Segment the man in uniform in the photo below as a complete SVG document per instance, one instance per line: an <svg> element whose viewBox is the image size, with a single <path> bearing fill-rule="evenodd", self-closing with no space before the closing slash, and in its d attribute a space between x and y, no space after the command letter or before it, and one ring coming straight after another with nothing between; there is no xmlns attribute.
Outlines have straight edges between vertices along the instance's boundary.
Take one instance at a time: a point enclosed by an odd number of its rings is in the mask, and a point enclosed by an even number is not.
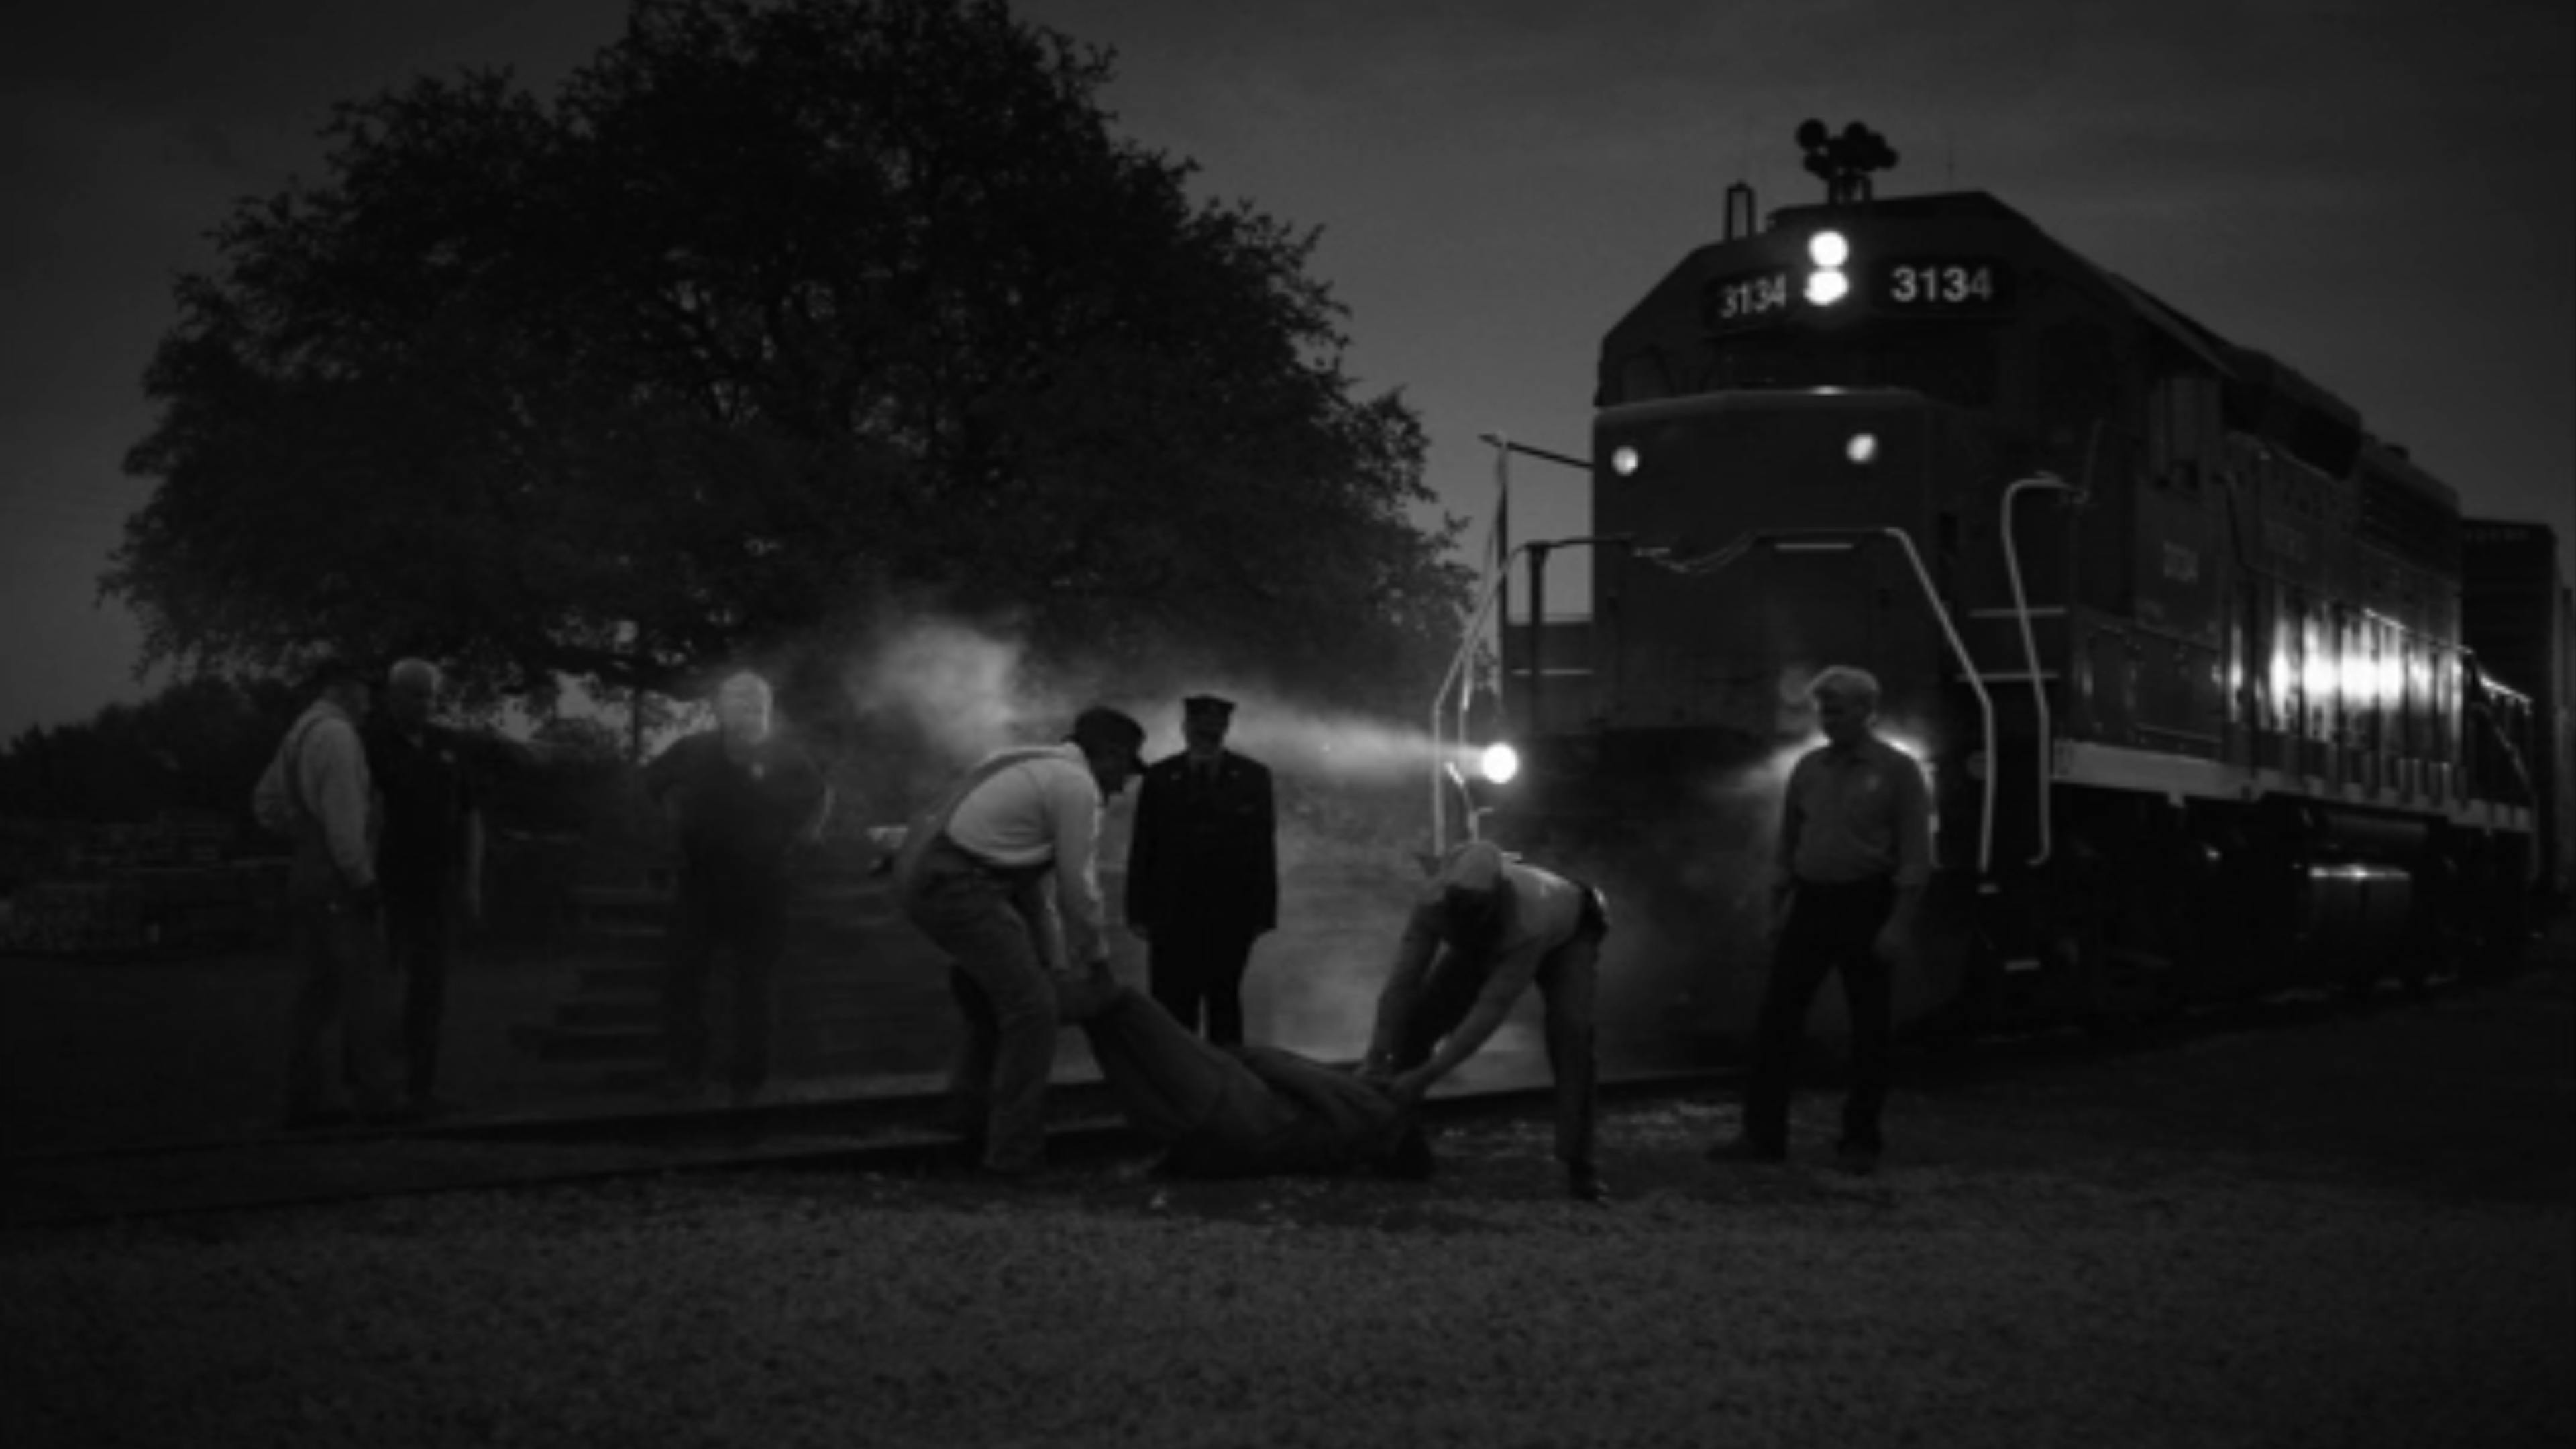
<svg viewBox="0 0 2576 1449"><path fill-rule="evenodd" d="M346 660L327 663L315 674L316 698L291 728L254 790L253 813L263 826L294 840L287 893L295 914L302 969L292 1017L286 1117L289 1129L326 1125L343 1115L329 1104L338 1084L347 1083L361 1118L386 1119L398 1113L391 1061L390 977L378 928L383 895L376 869L377 800L358 726L367 711L370 690L364 673ZM338 1070L324 1052L324 1043L335 1026L340 1036Z"/></svg>
<svg viewBox="0 0 2576 1449"><path fill-rule="evenodd" d="M1265 765L1224 748L1235 704L1219 696L1195 695L1184 700L1184 751L1148 768L1141 785L1130 852L1125 904L1128 928L1150 943L1149 984L1153 997L1186 1029L1199 1030L1220 1046L1244 1041L1241 986L1254 940L1276 926L1278 891L1272 778Z"/></svg>
<svg viewBox="0 0 2576 1449"><path fill-rule="evenodd" d="M956 961L949 978L965 1024L951 1087L962 1130L980 1145L985 1170L1022 1178L1043 1169L1045 1098L1054 1059L1058 990L1106 983L1110 955L1096 859L1103 808L1142 767L1143 728L1123 712L1097 707L1083 711L1059 745L998 751L965 774L904 842L895 870L907 917Z"/></svg>
<svg viewBox="0 0 2576 1449"><path fill-rule="evenodd" d="M1889 1087L1892 1028L1892 969L1911 960L1918 905L1930 872L1930 797L1918 762L1871 731L1881 693L1877 679L1863 670L1837 666L1819 673L1808 689L1827 743L1801 756L1787 782L1772 885L1772 917L1777 932L1773 965L1762 996L1740 1137L1710 1150L1716 1160L1785 1161L1793 1071L1809 1006L1827 973L1840 972L1851 1032L1851 1085L1844 1103L1838 1154L1847 1170L1873 1172L1883 1147L1880 1118Z"/></svg>
<svg viewBox="0 0 2576 1449"><path fill-rule="evenodd" d="M438 669L421 659L405 659L392 667L382 708L363 731L368 766L382 797L384 827L377 866L385 900L385 936L393 967L403 975L402 1038L407 1067L408 1108L415 1115L431 1115L451 950L451 913L479 922L484 838L479 792L466 739L430 719L440 684Z"/></svg>
<svg viewBox="0 0 2576 1449"><path fill-rule="evenodd" d="M833 795L814 759L774 725L771 688L758 674L743 672L724 680L716 701L718 728L678 739L646 768L644 785L675 829L682 860L664 993L671 1093L692 1096L704 1090L710 1049L704 999L717 947L730 948L735 966L735 1044L730 1073L731 1099L738 1106L750 1104L766 1084L770 1065L775 970L783 953L790 849L819 841Z"/></svg>
<svg viewBox="0 0 2576 1449"><path fill-rule="evenodd" d="M1598 1203L1609 1197L1593 1159L1596 1072L1594 1039L1598 949L1608 929L1606 906L1596 889L1506 857L1489 841L1471 841L1452 852L1410 914L1380 1002L1362 1074L1383 1081L1400 1105L1417 1105L1429 1087L1471 1057L1500 1026L1523 991L1536 983L1545 1001L1544 1039L1556 1090L1556 1155L1565 1166L1570 1196Z"/></svg>

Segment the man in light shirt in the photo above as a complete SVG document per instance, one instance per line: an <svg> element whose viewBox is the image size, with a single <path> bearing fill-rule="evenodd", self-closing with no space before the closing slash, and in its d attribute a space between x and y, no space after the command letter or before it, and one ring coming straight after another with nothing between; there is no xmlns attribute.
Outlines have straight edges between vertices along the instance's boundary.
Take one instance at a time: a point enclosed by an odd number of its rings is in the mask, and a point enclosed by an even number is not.
<svg viewBox="0 0 2576 1449"><path fill-rule="evenodd" d="M1044 1166L1044 1104L1055 1051L1058 988L1105 981L1110 951L1096 861L1104 804L1142 770L1143 729L1133 718L1114 710L1092 707L1078 716L1066 741L1054 746L1007 750L986 758L953 787L930 826L930 840L908 844L900 884L908 917L956 960L950 981L966 1023L952 1086L963 1128L982 1139L982 1165L994 1173L1022 1177Z"/></svg>
<svg viewBox="0 0 2576 1449"><path fill-rule="evenodd" d="M362 1118L391 1119L397 1112L391 1003L393 981L379 932L382 892L375 867L380 810L359 731L371 695L364 671L343 660L316 671L316 698L291 729L254 790L253 812L262 825L294 841L287 893L295 916L302 972L292 1017L286 1120L289 1129L328 1125L345 1115L330 1102L344 1081ZM341 1050L337 1072L325 1052L325 1043L336 1026Z"/></svg>
<svg viewBox="0 0 2576 1449"><path fill-rule="evenodd" d="M1793 1070L1809 1006L1827 974L1840 973L1851 1031L1851 1085L1845 1098L1838 1154L1847 1170L1873 1172L1882 1150L1881 1113L1889 1088L1894 968L1911 960L1919 903L1930 874L1930 800L1919 763L1872 732L1881 690L1874 675L1840 666L1819 673L1808 689L1827 743L1801 756L1787 783L1772 885L1772 916L1777 934L1773 966L1763 992L1740 1137L1710 1151L1718 1160L1785 1161Z"/></svg>
<svg viewBox="0 0 2576 1449"><path fill-rule="evenodd" d="M1521 995L1535 984L1544 1004L1544 1040L1556 1092L1556 1155L1565 1168L1569 1195L1578 1200L1602 1204L1610 1197L1594 1160L1596 959L1608 929L1607 903L1591 886L1507 857L1492 842L1476 840L1451 852L1410 913L1378 1005L1372 1037L1360 1070L1408 1110L1418 1105L1429 1087L1473 1056L1500 1027Z"/></svg>

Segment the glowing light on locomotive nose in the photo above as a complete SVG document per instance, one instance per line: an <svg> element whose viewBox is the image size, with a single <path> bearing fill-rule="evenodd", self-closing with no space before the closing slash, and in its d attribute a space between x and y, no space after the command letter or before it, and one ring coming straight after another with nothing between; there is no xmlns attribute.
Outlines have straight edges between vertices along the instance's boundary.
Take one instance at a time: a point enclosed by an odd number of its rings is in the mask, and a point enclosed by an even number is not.
<svg viewBox="0 0 2576 1449"><path fill-rule="evenodd" d="M1816 266L1831 269L1842 267L1850 257L1850 245L1840 232L1824 231L1811 236L1808 246L1809 257Z"/></svg>
<svg viewBox="0 0 2576 1449"><path fill-rule="evenodd" d="M1634 476L1640 464L1639 454L1633 446L1624 445L1615 449L1610 457L1612 470L1617 476L1624 477Z"/></svg>
<svg viewBox="0 0 2576 1449"><path fill-rule="evenodd" d="M1849 293L1849 281L1840 271L1827 268L1811 272L1806 280L1805 295L1807 301L1816 305L1832 305Z"/></svg>
<svg viewBox="0 0 2576 1449"><path fill-rule="evenodd" d="M1495 784L1507 784L1519 773L1520 763L1517 751L1507 743L1498 742L1487 747L1479 756L1478 769L1483 778Z"/></svg>
<svg viewBox="0 0 2576 1449"><path fill-rule="evenodd" d="M1878 454L1878 442L1873 433L1861 432L1851 436L1846 445L1846 455L1853 464L1866 465L1874 462Z"/></svg>

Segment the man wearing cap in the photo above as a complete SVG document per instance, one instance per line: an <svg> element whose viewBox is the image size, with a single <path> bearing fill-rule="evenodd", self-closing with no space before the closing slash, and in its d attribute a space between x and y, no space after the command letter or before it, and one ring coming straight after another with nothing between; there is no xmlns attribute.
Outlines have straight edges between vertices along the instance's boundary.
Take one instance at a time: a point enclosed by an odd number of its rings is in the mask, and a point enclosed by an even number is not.
<svg viewBox="0 0 2576 1449"><path fill-rule="evenodd" d="M774 724L771 687L758 674L743 671L723 681L716 698L717 728L678 739L646 768L646 792L663 809L677 836L682 860L663 998L670 1092L691 1098L705 1090L711 1045L704 1000L718 947L731 949L734 968L734 1047L729 1076L733 1104L748 1105L767 1084L773 1027L774 975L784 951L788 893L787 858L792 847L818 841L832 805L832 790L813 758Z"/></svg>
<svg viewBox="0 0 2576 1449"><path fill-rule="evenodd" d="M393 983L378 930L383 894L375 864L381 810L357 723L367 712L370 690L365 673L348 660L328 662L315 674L316 698L291 728L254 790L253 813L262 825L295 841L287 894L295 913L302 968L291 1021L286 1118L289 1129L325 1125L340 1115L329 1102L339 1082L348 1083L361 1117L390 1118L396 1111L390 995ZM325 1054L324 1043L336 1025L340 1040L337 1064Z"/></svg>
<svg viewBox="0 0 2576 1449"><path fill-rule="evenodd" d="M1811 1002L1827 974L1840 974L1850 1015L1851 1076L1836 1153L1847 1171L1872 1173L1883 1150L1881 1119L1890 1081L1893 969L1911 959L1919 905L1930 875L1930 799L1920 764L1873 732L1881 685L1865 670L1839 666L1819 672L1808 688L1826 743L1800 757L1787 782L1772 883L1774 961L1763 991L1739 1137L1710 1149L1719 1161L1776 1162L1787 1159L1794 1062Z"/></svg>
<svg viewBox="0 0 2576 1449"><path fill-rule="evenodd" d="M953 786L927 825L928 840L907 842L898 882L909 919L956 959L949 979L966 1024L951 1086L963 1130L983 1141L982 1166L998 1174L1023 1177L1044 1167L1044 1102L1055 1051L1057 988L1107 980L1109 954L1104 900L1097 880L1096 855L1104 806L1142 767L1143 728L1123 712L1094 707L1079 714L1066 741L1055 746L1005 750L987 757Z"/></svg>
<svg viewBox="0 0 2576 1449"><path fill-rule="evenodd" d="M1241 986L1254 939L1276 927L1278 893L1272 777L1266 766L1224 747L1235 705L1225 698L1203 694L1184 699L1184 751L1147 769L1140 790L1128 867L1125 906L1128 929L1150 942L1149 983L1152 996L1183 1026L1222 1046L1244 1041Z"/></svg>
<svg viewBox="0 0 2576 1449"><path fill-rule="evenodd" d="M1556 1155L1565 1166L1570 1195L1594 1203L1608 1199L1593 1159L1595 1078L1594 1027L1598 948L1607 931L1606 903L1595 888L1506 857L1489 841L1471 841L1450 853L1410 914L1379 1005L1362 1075L1383 1080L1400 1105L1417 1105L1429 1087L1473 1055L1501 1025L1521 993L1535 983L1543 995L1545 1043L1556 1090Z"/></svg>

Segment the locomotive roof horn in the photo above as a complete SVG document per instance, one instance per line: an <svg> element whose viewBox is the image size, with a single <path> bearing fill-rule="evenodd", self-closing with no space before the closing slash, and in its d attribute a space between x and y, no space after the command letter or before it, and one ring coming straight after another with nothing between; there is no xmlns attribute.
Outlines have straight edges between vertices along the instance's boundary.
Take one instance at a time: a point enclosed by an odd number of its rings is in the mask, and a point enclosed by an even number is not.
<svg viewBox="0 0 2576 1449"><path fill-rule="evenodd" d="M1810 118L1799 126L1794 137L1805 154L1804 169L1826 181L1828 205L1869 202L1875 195L1869 173L1895 168L1900 157L1883 136L1854 120L1838 134L1831 133L1822 121Z"/></svg>

